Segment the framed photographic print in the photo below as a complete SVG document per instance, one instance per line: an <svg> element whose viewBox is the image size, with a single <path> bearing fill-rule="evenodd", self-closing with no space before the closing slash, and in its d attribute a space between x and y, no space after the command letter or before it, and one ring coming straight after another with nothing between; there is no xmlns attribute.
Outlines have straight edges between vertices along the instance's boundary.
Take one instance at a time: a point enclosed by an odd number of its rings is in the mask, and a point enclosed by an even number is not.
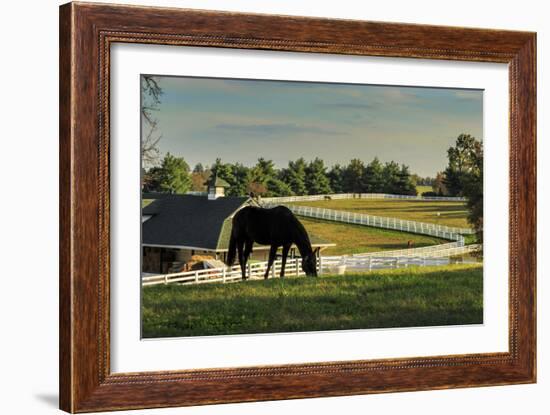
<svg viewBox="0 0 550 415"><path fill-rule="evenodd" d="M70 3L60 7L60 407L68 413L525 383L536 380L535 269L536 252L535 87L536 38L535 33L98 4Z"/></svg>

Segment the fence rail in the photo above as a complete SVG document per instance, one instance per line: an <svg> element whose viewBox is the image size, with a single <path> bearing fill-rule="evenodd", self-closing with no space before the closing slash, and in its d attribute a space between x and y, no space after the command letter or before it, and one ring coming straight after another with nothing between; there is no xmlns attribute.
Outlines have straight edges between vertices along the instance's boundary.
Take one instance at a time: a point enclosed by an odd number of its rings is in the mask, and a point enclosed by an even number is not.
<svg viewBox="0 0 550 415"><path fill-rule="evenodd" d="M370 270L390 268L397 268L411 266L424 266L445 265L452 262L451 256L466 254L479 250L481 245L469 245L469 246L442 248L438 251L434 251L429 255L422 256L416 255L421 248L405 250L338 256L318 257L317 262L317 267L319 274L328 272L342 274L346 269L363 270ZM240 281L242 277L240 266L236 265L231 267L225 267L167 274L142 276L142 286L149 286L162 284L177 283L199 284L203 283L220 282L226 283ZM250 279L263 279L268 261L255 263L247 263L246 276ZM298 276L305 275L301 267L301 258L293 258L286 260L285 275L290 276ZM282 266L282 260L275 261L270 271L269 277L278 277ZM397 254L394 256L386 256L390 252ZM444 244L439 247L453 245L451 244Z"/></svg>
<svg viewBox="0 0 550 415"><path fill-rule="evenodd" d="M367 257L369 256L384 257L439 257L463 254L468 252L469 246L465 246L459 242L448 243L423 247L385 251L369 253L351 254L352 257Z"/></svg>
<svg viewBox="0 0 550 415"><path fill-rule="evenodd" d="M398 199L405 200L428 201L448 201L463 202L467 200L463 197L428 196L396 195L397 194L374 193L343 193L341 194L328 194L314 195L294 196L278 197L262 198L261 201L267 203L282 203L308 201L318 201L330 199L338 200L341 199Z"/></svg>
<svg viewBox="0 0 550 415"><path fill-rule="evenodd" d="M283 204L295 214L302 216L332 221L356 224L387 229L397 230L412 233L423 234L464 243L464 239L462 234L473 234L474 230L467 228L460 228L406 220L387 217L382 217L365 214L346 211L342 211L310 206L300 206L288 204ZM278 205L274 203L264 203L264 206L272 207Z"/></svg>
<svg viewBox="0 0 550 415"><path fill-rule="evenodd" d="M242 274L239 264L231 267L223 267L176 273L147 276L142 276L142 285L144 286L173 283L177 282L182 283L193 283L195 284L215 282L232 282L242 280ZM254 279L258 279L263 278L267 267L267 261L263 262L247 263L246 274L247 278ZM296 276L305 275L301 267L301 258L292 258L287 260L285 268L285 275L292 276ZM282 265L281 259L274 261L270 271L270 277L275 277L279 275ZM319 258L317 262L318 269L322 269L322 263L323 259Z"/></svg>
<svg viewBox="0 0 550 415"><path fill-rule="evenodd" d="M450 264L454 260L450 257L363 257L351 258L351 257L344 260L340 259L324 258L324 269L334 273L343 274L348 270L365 270L369 271L373 270L399 268L413 266L438 266Z"/></svg>

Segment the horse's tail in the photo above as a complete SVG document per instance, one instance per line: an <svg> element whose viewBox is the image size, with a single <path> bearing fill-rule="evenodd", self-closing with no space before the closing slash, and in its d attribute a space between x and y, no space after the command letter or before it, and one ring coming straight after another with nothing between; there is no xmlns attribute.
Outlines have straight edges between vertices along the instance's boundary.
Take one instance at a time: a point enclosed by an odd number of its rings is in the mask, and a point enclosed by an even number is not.
<svg viewBox="0 0 550 415"><path fill-rule="evenodd" d="M236 258L237 246L237 238L235 230L235 225L232 230L229 243L227 259L226 260L226 264L231 267L234 263Z"/></svg>

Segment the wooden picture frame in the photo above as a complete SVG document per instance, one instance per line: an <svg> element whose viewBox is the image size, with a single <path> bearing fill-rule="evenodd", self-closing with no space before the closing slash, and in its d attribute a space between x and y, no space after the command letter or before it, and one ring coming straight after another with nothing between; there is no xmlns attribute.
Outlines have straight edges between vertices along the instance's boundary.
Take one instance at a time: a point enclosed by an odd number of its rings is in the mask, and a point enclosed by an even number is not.
<svg viewBox="0 0 550 415"><path fill-rule="evenodd" d="M69 412L83 412L328 396L526 383L536 381L536 340L535 291L536 279L536 33L280 16L97 4L70 3L60 7L60 408ZM509 67L510 142L509 352L375 360L293 364L276 366L135 373L110 373L109 300L110 229L109 212L109 91L110 46L117 42L340 54L507 63Z"/></svg>

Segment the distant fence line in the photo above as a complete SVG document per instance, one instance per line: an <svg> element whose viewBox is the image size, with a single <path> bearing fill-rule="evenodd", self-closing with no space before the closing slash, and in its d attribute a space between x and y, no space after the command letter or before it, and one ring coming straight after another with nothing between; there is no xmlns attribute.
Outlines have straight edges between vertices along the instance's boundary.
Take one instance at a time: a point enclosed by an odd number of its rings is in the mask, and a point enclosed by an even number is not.
<svg viewBox="0 0 550 415"><path fill-rule="evenodd" d="M344 199L398 199L424 201L448 201L463 202L467 199L463 197L430 196L422 196L402 195L379 193L342 193L340 194L327 194L315 195L293 196L274 197L260 198L261 202L270 203L282 203L308 201L317 201L333 199L335 200Z"/></svg>
<svg viewBox="0 0 550 415"><path fill-rule="evenodd" d="M280 203L308 201L316 201L332 199L336 200L343 199L397 199L423 201L444 201L465 202L466 198L462 197L442 196L400 195L396 194L376 193L339 193L337 194L325 194L313 195L291 196L269 197L261 197L259 201L266 202L276 202ZM209 193L202 191L187 191L186 195L205 196Z"/></svg>
<svg viewBox="0 0 550 415"><path fill-rule="evenodd" d="M407 250L395 251L393 256L389 255L391 251L342 256L331 256L323 257L323 268L334 269L343 266L352 269L370 270L374 269L395 268L411 266L421 266L444 265L452 262L451 257L468 254L481 250L481 245L476 244L474 245L462 246L434 251L429 255L418 255L418 250L415 254L411 252L407 253ZM399 252L399 255L394 255Z"/></svg>
<svg viewBox="0 0 550 415"><path fill-rule="evenodd" d="M423 247L394 250L383 251L368 253L350 254L349 257L367 257L371 256L380 257L439 257L457 255L463 254L469 251L469 246L478 246L476 245L470 245L466 246L460 241L453 242L436 245L432 245Z"/></svg>
<svg viewBox="0 0 550 415"><path fill-rule="evenodd" d="M460 228L414 221L400 219L387 217L382 217L359 213L322 208L318 207L283 204L288 208L296 215L332 221L348 223L407 232L412 233L428 235L456 241L463 244L464 240L462 234L472 234L476 232L469 228ZM265 203L264 201L263 206L272 207L282 203Z"/></svg>
<svg viewBox="0 0 550 415"><path fill-rule="evenodd" d="M470 253L481 249L479 244L438 250L441 256L437 256L434 251L431 256L414 256L414 252L419 253L421 248L393 251L398 256L386 256L387 252L382 252L351 255L319 257L317 261L317 268L320 274L328 272L342 274L348 269L368 271L380 269L388 269L412 266L426 266L445 265L452 262L450 255L460 255ZM215 268L167 274L142 276L142 286L148 286L174 283L189 284L196 284L220 282L225 283L242 281L242 274L239 264L229 267ZM263 279L267 265L267 261L246 264L246 276L250 279ZM286 260L285 276L300 276L305 275L301 267L301 257ZM279 259L274 262L270 272L270 278L279 277L283 261Z"/></svg>

